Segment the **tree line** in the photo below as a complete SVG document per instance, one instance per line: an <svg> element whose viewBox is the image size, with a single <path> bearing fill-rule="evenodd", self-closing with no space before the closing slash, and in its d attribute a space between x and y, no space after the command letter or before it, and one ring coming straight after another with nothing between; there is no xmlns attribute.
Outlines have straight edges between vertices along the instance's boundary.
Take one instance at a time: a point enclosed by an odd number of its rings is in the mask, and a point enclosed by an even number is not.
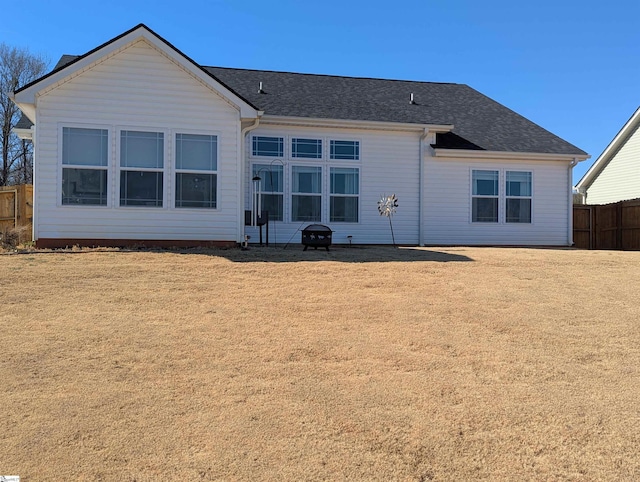
<svg viewBox="0 0 640 482"><path fill-rule="evenodd" d="M22 116L20 109L14 104L11 98L15 90L42 76L48 70L48 62L41 56L32 54L26 49L12 47L4 43L0 43L0 152L1 156L0 167L0 186L32 183L33 177L33 147L31 142L20 138L12 131Z"/></svg>

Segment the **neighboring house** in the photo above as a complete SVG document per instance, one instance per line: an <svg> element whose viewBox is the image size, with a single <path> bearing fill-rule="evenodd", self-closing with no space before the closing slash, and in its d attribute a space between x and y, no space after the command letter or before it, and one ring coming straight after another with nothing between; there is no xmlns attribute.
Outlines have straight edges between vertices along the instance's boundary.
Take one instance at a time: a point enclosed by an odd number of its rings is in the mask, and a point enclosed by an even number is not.
<svg viewBox="0 0 640 482"><path fill-rule="evenodd" d="M35 126L20 133L32 137L35 145L35 195L34 234L38 246L143 243L175 245L241 243L246 235L257 241L257 228L245 225L245 210L250 210L256 198L270 214L270 242L299 242L300 229L311 223L326 223L334 232L333 243L392 243L388 221L378 215L377 204L383 194L396 194L400 203L393 221L396 243L414 245L572 245L571 168L589 155L466 85L315 75L200 66L142 24L81 56L65 56L52 72L16 91L13 99Z"/></svg>
<svg viewBox="0 0 640 482"><path fill-rule="evenodd" d="M640 198L640 106L578 183L576 187L587 204L606 204L631 199Z"/></svg>

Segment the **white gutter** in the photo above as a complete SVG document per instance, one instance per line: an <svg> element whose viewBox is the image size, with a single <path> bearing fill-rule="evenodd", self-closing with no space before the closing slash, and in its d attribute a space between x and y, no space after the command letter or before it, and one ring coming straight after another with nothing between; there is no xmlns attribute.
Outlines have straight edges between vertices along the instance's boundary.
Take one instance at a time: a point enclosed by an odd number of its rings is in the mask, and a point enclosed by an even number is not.
<svg viewBox="0 0 640 482"><path fill-rule="evenodd" d="M37 139L39 134L39 130L35 123L31 128L33 132L32 137L32 147L33 151L32 168L32 179L33 187L32 200L33 204L32 208L32 239L34 243L38 240L39 234L38 226L39 216L39 206L38 197L39 191L37 182L39 177L37 173L38 160L37 147L38 144Z"/></svg>
<svg viewBox="0 0 640 482"><path fill-rule="evenodd" d="M259 111L258 114L253 124L246 127L241 130L239 144L241 165L240 170L240 175L238 191L238 202L237 204L239 209L238 218L238 233L240 233L240 239L236 240L240 243L244 243L245 237L244 206L245 198L244 188L246 172L246 137L249 132L255 129L259 126L260 121L263 111Z"/></svg>
<svg viewBox="0 0 640 482"><path fill-rule="evenodd" d="M563 160L580 162L590 157L589 155L577 156L574 154L560 154L538 153L517 152L497 151L474 150L454 149L448 149L438 148L434 150L436 157L449 158L480 159L496 159L519 160L536 160L545 161L543 160L556 161Z"/></svg>
<svg viewBox="0 0 640 482"><path fill-rule="evenodd" d="M32 140L33 138L33 133L32 128L15 128L15 126L12 130L20 139L25 140Z"/></svg>
<svg viewBox="0 0 640 482"><path fill-rule="evenodd" d="M392 131L417 131L422 132L425 128L433 132L439 132L443 133L451 131L454 127L453 125L403 123L359 120L347 120L316 118L307 118L288 116L262 115L262 125L296 126L346 128L359 129L370 129Z"/></svg>

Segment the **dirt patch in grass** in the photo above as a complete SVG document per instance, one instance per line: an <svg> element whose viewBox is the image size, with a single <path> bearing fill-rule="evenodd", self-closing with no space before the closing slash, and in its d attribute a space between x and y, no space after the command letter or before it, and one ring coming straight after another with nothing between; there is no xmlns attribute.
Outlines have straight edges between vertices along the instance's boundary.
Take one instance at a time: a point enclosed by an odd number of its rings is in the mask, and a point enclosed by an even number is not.
<svg viewBox="0 0 640 482"><path fill-rule="evenodd" d="M443 249L337 248L329 252L287 248L214 251L138 252L109 251L41 252L0 256L0 317L2 410L0 414L0 474L20 474L23 480L475 480L634 480L640 477L640 253L533 249L455 248Z"/></svg>

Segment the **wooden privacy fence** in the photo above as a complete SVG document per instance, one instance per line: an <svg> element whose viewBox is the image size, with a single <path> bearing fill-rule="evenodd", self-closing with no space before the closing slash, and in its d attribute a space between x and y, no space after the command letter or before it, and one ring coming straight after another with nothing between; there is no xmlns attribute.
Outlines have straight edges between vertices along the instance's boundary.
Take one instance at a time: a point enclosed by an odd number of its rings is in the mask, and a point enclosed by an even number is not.
<svg viewBox="0 0 640 482"><path fill-rule="evenodd" d="M9 229L21 229L20 242L32 241L33 200L33 186L29 184L25 185L11 186L0 186L0 232Z"/></svg>
<svg viewBox="0 0 640 482"><path fill-rule="evenodd" d="M640 198L606 205L573 205L574 246L581 249L640 250Z"/></svg>

